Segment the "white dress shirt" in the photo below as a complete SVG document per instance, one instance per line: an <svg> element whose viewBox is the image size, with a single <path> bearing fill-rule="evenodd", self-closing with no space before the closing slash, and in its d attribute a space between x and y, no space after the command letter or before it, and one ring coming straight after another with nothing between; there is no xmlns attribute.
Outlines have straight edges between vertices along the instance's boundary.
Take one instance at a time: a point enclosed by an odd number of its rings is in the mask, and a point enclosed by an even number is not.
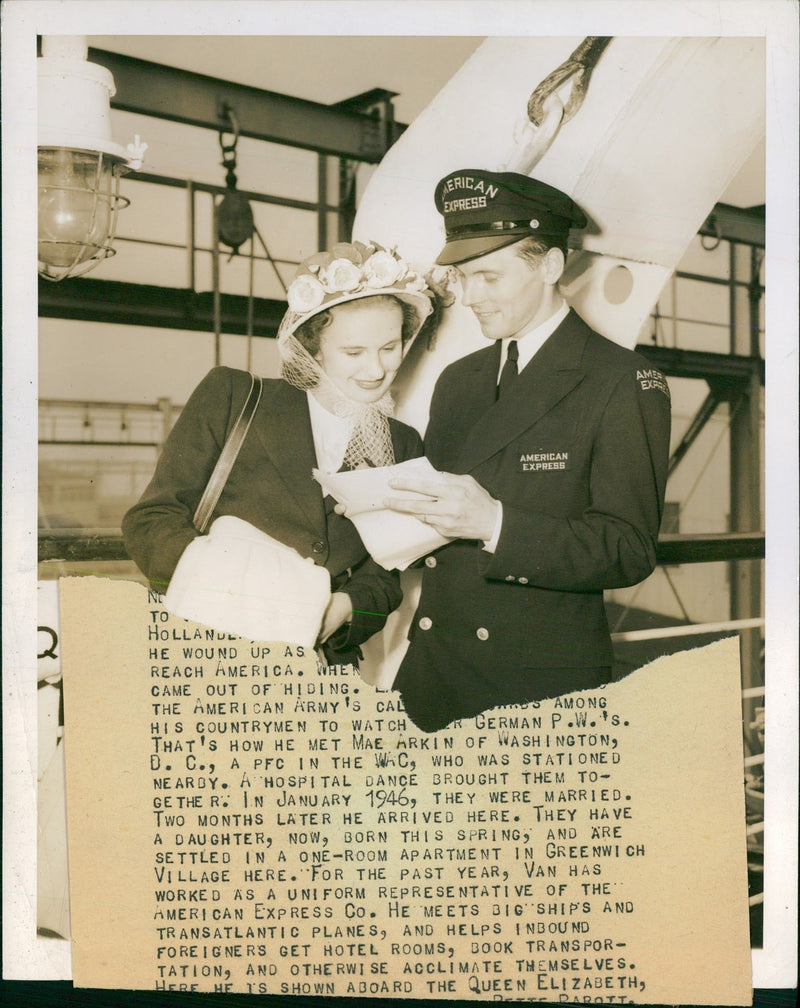
<svg viewBox="0 0 800 1008"><path fill-rule="evenodd" d="M520 373L566 317L569 310L568 304L562 299L561 304L557 311L542 323L526 332L522 336L504 338L501 342L500 366L498 372L498 379L506 360L508 350L508 346L512 339L516 339L518 350L518 369ZM497 515L492 536L489 540L484 542L483 549L494 554L501 533L503 513L502 503L498 501Z"/></svg>
<svg viewBox="0 0 800 1008"><path fill-rule="evenodd" d="M352 420L335 415L324 408L310 390L307 395L313 440L317 462L317 466L320 470L336 473L341 468L352 428Z"/></svg>
<svg viewBox="0 0 800 1008"><path fill-rule="evenodd" d="M501 354L498 375L498 381L507 357L509 343L515 338L518 346L518 369L520 373L568 314L569 308L568 304L562 299L561 304L557 311L542 323L518 337L512 337L504 338L501 342Z"/></svg>

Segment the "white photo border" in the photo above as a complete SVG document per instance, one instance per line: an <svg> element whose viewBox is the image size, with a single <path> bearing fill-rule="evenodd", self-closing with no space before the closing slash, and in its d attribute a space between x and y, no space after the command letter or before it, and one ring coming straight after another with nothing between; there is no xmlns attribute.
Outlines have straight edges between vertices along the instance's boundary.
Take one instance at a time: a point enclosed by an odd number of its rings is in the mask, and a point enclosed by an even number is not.
<svg viewBox="0 0 800 1008"><path fill-rule="evenodd" d="M798 523L797 519L798 221L798 10L796 0L694 0L688 5L666 0L495 0L491 4L477 0L312 0L301 3L272 0L209 2L118 0L2 0L3 173L3 420L3 491L4 913L4 971L13 979L65 979L70 976L69 945L36 938L36 864L30 857L36 838L36 741L25 727L36 723L36 598L37 316L37 279L35 259L36 34L148 35L157 24L159 35L518 35L527 31L541 35L722 35L765 36L767 45L766 327L768 351L766 363L766 664L767 668L764 946L753 952L754 988L785 988L796 986L797 799Z"/></svg>

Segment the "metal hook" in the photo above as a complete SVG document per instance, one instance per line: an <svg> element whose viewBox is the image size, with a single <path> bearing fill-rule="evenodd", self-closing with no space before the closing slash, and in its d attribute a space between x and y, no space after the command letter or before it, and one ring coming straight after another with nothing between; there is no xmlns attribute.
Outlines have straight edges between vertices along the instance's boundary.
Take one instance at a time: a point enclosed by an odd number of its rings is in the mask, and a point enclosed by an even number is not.
<svg viewBox="0 0 800 1008"><path fill-rule="evenodd" d="M236 170L237 166L236 151L240 130L237 116L232 106L225 102L222 106L220 114L222 118L226 118L231 123L231 129L227 131L221 128L219 135L219 139L222 155L222 167L226 169L226 184L229 190L235 190L237 182ZM233 140L229 143L225 143L225 138L229 133Z"/></svg>
<svg viewBox="0 0 800 1008"><path fill-rule="evenodd" d="M715 234L715 240L713 244L706 244L706 236L701 236L700 242L702 249L709 252L717 249L721 243L723 239L721 227L718 221L713 216L709 218L708 223L713 227Z"/></svg>
<svg viewBox="0 0 800 1008"><path fill-rule="evenodd" d="M611 41L611 37L587 37L562 64L546 77L533 92L528 103L528 114L531 121L535 126L541 126L544 115L544 102L566 83L570 81L570 93L564 105L563 122L568 122L580 108L585 97L592 72L606 48Z"/></svg>
<svg viewBox="0 0 800 1008"><path fill-rule="evenodd" d="M220 117L228 120L232 127L230 130L220 129L219 134L219 139L220 145L223 150L234 150L238 141L240 129L235 110L228 102L223 102L220 112ZM225 134L230 134L233 139L231 145L225 145L224 140Z"/></svg>
<svg viewBox="0 0 800 1008"><path fill-rule="evenodd" d="M611 41L612 37L587 37L562 64L544 78L531 94L527 104L525 125L515 128L514 147L500 166L500 170L514 170L527 175L548 151L559 131L580 109L587 92L592 72L603 53Z"/></svg>

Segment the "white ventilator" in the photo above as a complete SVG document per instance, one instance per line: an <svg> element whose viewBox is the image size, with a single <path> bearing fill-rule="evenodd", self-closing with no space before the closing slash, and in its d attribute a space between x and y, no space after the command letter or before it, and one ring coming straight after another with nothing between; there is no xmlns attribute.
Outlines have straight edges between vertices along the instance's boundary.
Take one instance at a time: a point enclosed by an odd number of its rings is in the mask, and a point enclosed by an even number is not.
<svg viewBox="0 0 800 1008"><path fill-rule="evenodd" d="M434 186L448 172L462 168L522 171L570 194L589 216L589 227L579 236L580 250L571 251L560 290L591 327L618 343L632 348L663 287L711 210L765 133L765 52L763 40L755 38L612 38L584 83L583 103L573 109L576 74L564 76L543 103L541 125L532 125L527 114L528 102L536 88L585 44L581 38L516 37L487 39L387 153L370 180L360 202L353 237L369 237L394 247L420 271L426 271L445 243L444 227L433 201ZM456 303L446 310L431 350L419 340L406 359L393 389L398 417L424 431L434 382L447 363L487 344L472 313L460 304L456 285ZM388 687L406 648L405 635L418 596L418 575L404 574L405 604L390 619L383 636L367 644L372 670L364 669L369 680Z"/></svg>

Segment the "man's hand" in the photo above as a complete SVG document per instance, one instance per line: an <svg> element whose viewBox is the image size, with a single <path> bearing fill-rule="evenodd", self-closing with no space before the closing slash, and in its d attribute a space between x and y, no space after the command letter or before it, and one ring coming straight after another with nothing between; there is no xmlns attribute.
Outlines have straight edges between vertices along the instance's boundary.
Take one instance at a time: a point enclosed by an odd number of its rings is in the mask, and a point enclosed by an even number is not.
<svg viewBox="0 0 800 1008"><path fill-rule="evenodd" d="M319 644L323 643L344 624L350 622L353 616L352 602L349 595L343 592L333 592L323 617L322 627L319 636Z"/></svg>
<svg viewBox="0 0 800 1008"><path fill-rule="evenodd" d="M410 491L425 495L428 499L388 498L384 500L384 506L396 511L414 515L445 537L489 541L493 535L499 504L472 476L440 473L435 480L405 479L392 479L389 485L398 491Z"/></svg>

